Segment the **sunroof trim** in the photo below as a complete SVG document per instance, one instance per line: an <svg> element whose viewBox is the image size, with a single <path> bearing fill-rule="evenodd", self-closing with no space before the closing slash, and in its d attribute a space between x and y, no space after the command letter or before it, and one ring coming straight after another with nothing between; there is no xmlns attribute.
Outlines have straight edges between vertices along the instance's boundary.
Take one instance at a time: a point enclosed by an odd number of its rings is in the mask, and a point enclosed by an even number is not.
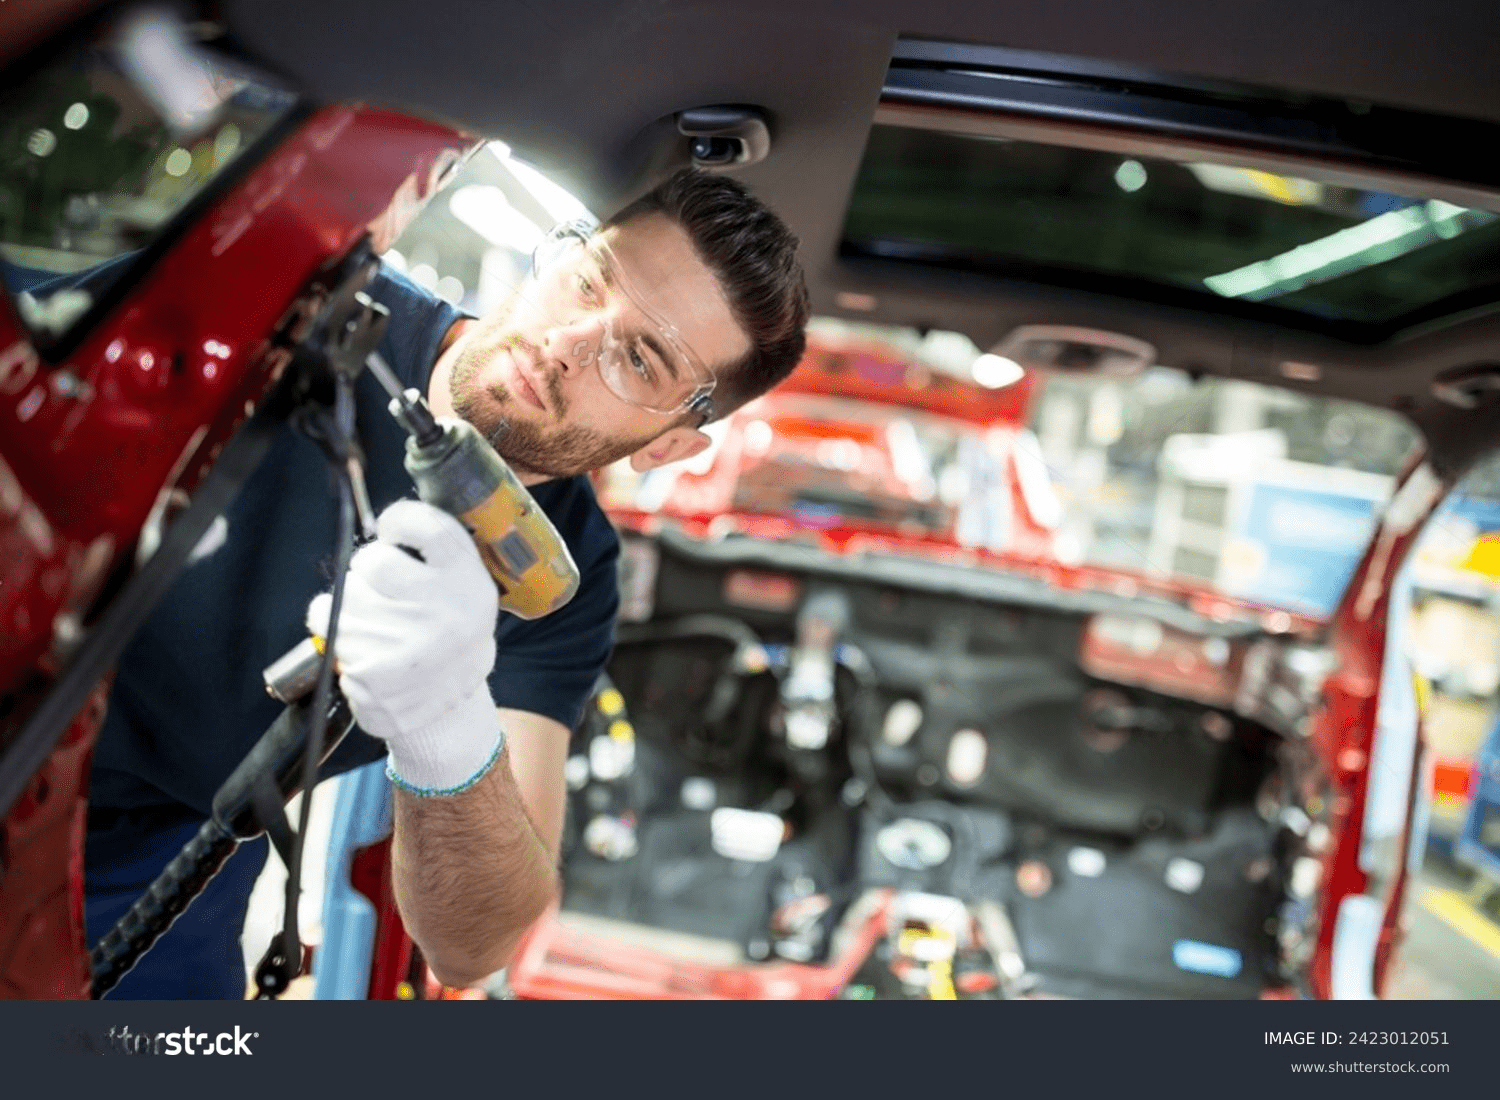
<svg viewBox="0 0 1500 1100"><path fill-rule="evenodd" d="M1040 117L1012 109L918 103L882 97L871 124L1058 145L1125 156L1144 156L1179 161L1193 160L1297 176L1332 185L1382 191L1417 199L1438 199L1454 205L1500 213L1500 182L1493 186L1459 182L1418 172L1355 162L1295 150L1236 145L1166 133L1144 126L1133 128L1115 124Z"/></svg>
<svg viewBox="0 0 1500 1100"><path fill-rule="evenodd" d="M1282 156L1258 160L1193 142L1128 139L1117 129L1081 141L1079 128L997 117L994 113L886 105L880 108L852 191L838 249L841 262L865 259L988 279L1018 279L1064 290L1073 288L1254 320L1368 346L1479 306L1500 306L1500 256L1493 212L1433 198L1433 187L1415 189L1414 200L1392 195L1391 173L1308 171L1305 161ZM1122 199L1147 183L1141 161L1164 173L1144 200ZM1122 182L1116 166L1136 166L1141 183ZM1221 195L1206 206L1199 195ZM1243 204L1259 200L1263 214Z"/></svg>
<svg viewBox="0 0 1500 1100"><path fill-rule="evenodd" d="M1192 94L1281 104L1290 108L1316 99L1308 93L1290 93L1272 88L1176 72L1168 72L1112 60L976 43L954 42L936 38L901 36L892 49L892 67L981 70L997 74L1025 74L1098 84L1128 85L1136 88L1167 89ZM1349 100L1338 101L1348 106Z"/></svg>

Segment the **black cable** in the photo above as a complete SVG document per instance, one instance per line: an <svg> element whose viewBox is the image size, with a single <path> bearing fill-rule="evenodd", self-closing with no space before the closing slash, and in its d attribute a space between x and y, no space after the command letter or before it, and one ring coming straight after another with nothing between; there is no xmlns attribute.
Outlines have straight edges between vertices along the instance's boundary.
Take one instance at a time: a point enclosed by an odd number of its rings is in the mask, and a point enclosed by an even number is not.
<svg viewBox="0 0 1500 1100"><path fill-rule="evenodd" d="M281 942L273 946L255 975L263 997L282 992L301 971L302 954L298 924L302 859L309 822L312 797L322 753L333 686L337 628L342 607L344 587L353 553L356 520L355 489L347 463L331 462L331 468L335 471L340 503L336 561L325 643L313 697L312 721L301 782L302 800L288 864ZM334 418L343 441L353 440L353 407L352 378L343 372L337 372ZM270 982L272 969L279 970L278 981Z"/></svg>
<svg viewBox="0 0 1500 1100"><path fill-rule="evenodd" d="M239 838L215 817L211 817L90 953L91 997L98 999L112 990L203 889L238 847Z"/></svg>
<svg viewBox="0 0 1500 1100"><path fill-rule="evenodd" d="M257 796L269 784L278 809L295 792L313 718L307 699L288 705L216 792L211 817L89 954L94 997L102 997L111 990L187 908L241 842L265 831ZM343 737L353 723L344 699L334 696L322 721L334 732L330 744Z"/></svg>
<svg viewBox="0 0 1500 1100"><path fill-rule="evenodd" d="M213 815L90 954L93 996L98 999L111 991L191 903L234 852L241 840L269 830L275 837L282 813L282 801L297 787L290 782L300 753L300 784L303 795L298 828L291 838L290 851L282 850L288 869L283 928L273 940L255 975L262 998L281 993L300 971L302 955L297 925L303 847L309 819L311 797L331 723L337 724L336 738L340 740L351 724L345 702L332 691L337 619L341 609L344 583L353 551L355 515L352 484L343 465L337 465L340 502L339 546L324 654L311 705L304 701L290 705L216 794Z"/></svg>

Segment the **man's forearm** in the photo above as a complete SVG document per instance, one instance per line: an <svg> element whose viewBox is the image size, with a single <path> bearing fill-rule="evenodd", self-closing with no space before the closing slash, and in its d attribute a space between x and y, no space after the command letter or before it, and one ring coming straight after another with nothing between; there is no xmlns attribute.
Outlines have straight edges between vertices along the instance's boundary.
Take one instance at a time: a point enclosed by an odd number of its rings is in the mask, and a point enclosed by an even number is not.
<svg viewBox="0 0 1500 1100"><path fill-rule="evenodd" d="M527 818L506 751L475 787L456 795L427 799L396 790L393 866L395 895L405 923L439 981L452 986L470 985L508 964L523 933L546 909L556 891L556 874L552 858Z"/></svg>

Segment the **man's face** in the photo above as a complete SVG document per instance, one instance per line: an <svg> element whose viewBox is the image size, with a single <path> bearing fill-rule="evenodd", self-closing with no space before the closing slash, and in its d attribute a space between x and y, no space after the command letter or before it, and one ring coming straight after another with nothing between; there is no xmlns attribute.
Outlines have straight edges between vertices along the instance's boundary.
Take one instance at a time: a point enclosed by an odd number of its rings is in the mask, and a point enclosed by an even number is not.
<svg viewBox="0 0 1500 1100"><path fill-rule="evenodd" d="M533 283L472 326L445 357L452 409L475 425L524 479L535 480L587 472L631 454L641 469L686 457L701 448L702 435L680 412L657 412L622 397L604 379L599 364L599 332L607 328L617 352L641 349L644 360L629 360L654 375L666 367L648 351L674 339L711 372L744 357L751 345L735 319L714 274L697 256L686 233L667 218L653 214L606 230L600 235L618 272L601 274L591 265L585 265L586 281L571 267ZM632 294L609 284L614 273Z"/></svg>

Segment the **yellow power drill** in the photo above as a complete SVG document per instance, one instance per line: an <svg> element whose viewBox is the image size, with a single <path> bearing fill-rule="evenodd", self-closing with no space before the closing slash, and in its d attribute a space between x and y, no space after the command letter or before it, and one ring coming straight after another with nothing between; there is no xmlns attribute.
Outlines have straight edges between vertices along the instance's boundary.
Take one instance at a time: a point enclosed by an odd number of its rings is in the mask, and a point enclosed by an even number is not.
<svg viewBox="0 0 1500 1100"><path fill-rule="evenodd" d="M378 355L372 354L365 365L391 395L390 411L408 433L404 463L417 488L420 499L457 517L471 530L481 556L498 587L500 608L527 620L539 618L564 606L577 592L580 574L563 539L513 471L469 422L457 418L435 419L418 389L406 389ZM264 677L269 694L288 704L312 690L323 648L322 638L309 638L265 669Z"/></svg>

